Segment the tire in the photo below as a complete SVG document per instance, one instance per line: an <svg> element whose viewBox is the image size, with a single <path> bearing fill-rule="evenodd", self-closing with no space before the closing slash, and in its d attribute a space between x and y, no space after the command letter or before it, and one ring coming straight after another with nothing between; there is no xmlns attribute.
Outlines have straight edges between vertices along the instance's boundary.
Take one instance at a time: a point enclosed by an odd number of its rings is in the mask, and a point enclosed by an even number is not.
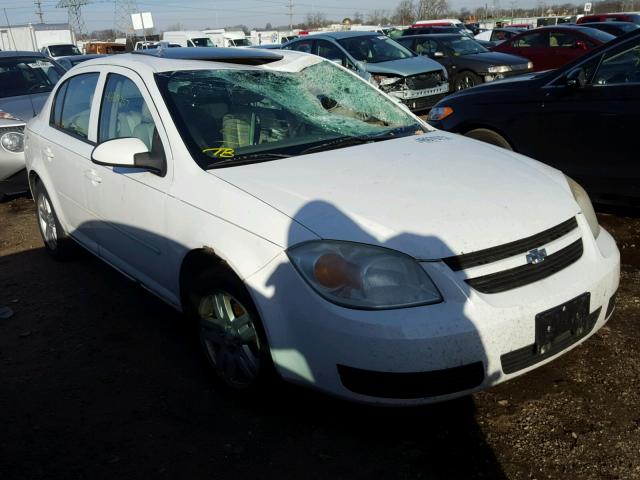
<svg viewBox="0 0 640 480"><path fill-rule="evenodd" d="M39 230L44 243L45 248L50 255L57 260L67 260L74 257L78 250L78 245L70 238L61 225L54 209L47 191L41 182L37 182L34 188L34 199L36 206L36 213Z"/></svg>
<svg viewBox="0 0 640 480"><path fill-rule="evenodd" d="M470 71L464 71L456 74L453 78L453 90L458 91L470 88L483 82L482 78L474 73Z"/></svg>
<svg viewBox="0 0 640 480"><path fill-rule="evenodd" d="M192 288L187 294L187 314L196 330L203 357L217 387L224 393L240 400L253 400L258 392L265 393L267 388L273 384L276 377L265 332L256 308L243 282L232 272L227 269L219 267L202 274L191 282Z"/></svg>
<svg viewBox="0 0 640 480"><path fill-rule="evenodd" d="M465 133L465 136L474 139L493 145L503 148L507 150L513 151L513 149L507 140L499 134L492 130L487 129L483 128L478 128Z"/></svg>

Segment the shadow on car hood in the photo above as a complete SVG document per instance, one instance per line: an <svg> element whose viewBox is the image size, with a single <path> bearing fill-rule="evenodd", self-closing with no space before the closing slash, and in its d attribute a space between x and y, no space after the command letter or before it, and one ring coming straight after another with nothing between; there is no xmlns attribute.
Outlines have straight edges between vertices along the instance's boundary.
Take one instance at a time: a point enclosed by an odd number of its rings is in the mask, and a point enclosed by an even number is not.
<svg viewBox="0 0 640 480"><path fill-rule="evenodd" d="M577 207L561 173L534 161L505 150L449 133L434 131L426 134L255 164L214 170L210 172L281 211L323 238L370 243L373 237L381 244L421 259L435 259L496 246L532 235L563 222L577 213ZM424 242L426 237L438 238L437 242ZM314 209L304 208L311 204L316 205Z"/></svg>

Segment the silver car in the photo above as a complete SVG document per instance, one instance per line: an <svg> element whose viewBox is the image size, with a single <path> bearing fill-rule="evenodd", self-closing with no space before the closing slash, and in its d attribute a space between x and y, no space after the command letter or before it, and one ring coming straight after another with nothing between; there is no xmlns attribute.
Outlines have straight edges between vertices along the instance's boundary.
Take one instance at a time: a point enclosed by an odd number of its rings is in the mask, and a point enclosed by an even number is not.
<svg viewBox="0 0 640 480"><path fill-rule="evenodd" d="M65 72L56 62L36 52L0 52L0 199L6 196L25 192L28 188L24 171L23 132L25 123L39 112L53 87Z"/></svg>
<svg viewBox="0 0 640 480"><path fill-rule="evenodd" d="M310 53L324 57L353 71L414 111L428 110L446 95L449 90L447 72L438 62L415 54L387 36L373 32L346 31L307 35L285 44L282 48Z"/></svg>

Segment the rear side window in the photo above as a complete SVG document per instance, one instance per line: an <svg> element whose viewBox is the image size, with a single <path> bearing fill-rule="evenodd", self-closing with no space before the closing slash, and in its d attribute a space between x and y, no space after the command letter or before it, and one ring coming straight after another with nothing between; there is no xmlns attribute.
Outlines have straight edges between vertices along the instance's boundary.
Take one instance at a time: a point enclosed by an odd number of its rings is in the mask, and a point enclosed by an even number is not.
<svg viewBox="0 0 640 480"><path fill-rule="evenodd" d="M548 46L548 38L546 33L533 33L524 35L517 39L512 42L513 47L518 48L544 48Z"/></svg>
<svg viewBox="0 0 640 480"><path fill-rule="evenodd" d="M293 50L302 52L307 53L313 53L312 49L312 45L313 41L311 40L302 40L300 41L295 43L288 47L286 48Z"/></svg>
<svg viewBox="0 0 640 480"><path fill-rule="evenodd" d="M89 73L75 76L66 81L57 92L54 104L53 113L51 120L51 125L81 139L86 140L88 136L89 122L93 97L99 77L99 73Z"/></svg>

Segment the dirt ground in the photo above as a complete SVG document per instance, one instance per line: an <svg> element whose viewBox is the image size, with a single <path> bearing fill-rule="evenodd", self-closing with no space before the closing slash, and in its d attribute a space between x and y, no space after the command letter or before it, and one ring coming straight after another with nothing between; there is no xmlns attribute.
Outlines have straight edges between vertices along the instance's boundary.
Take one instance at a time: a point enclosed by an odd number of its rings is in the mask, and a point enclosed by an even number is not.
<svg viewBox="0 0 640 480"><path fill-rule="evenodd" d="M195 353L195 344L180 317L167 306L88 254L66 264L52 261L41 247L32 201L21 199L0 205L0 307L9 306L15 313L10 319L0 319L0 480L37 478L84 479L119 478L321 478L440 479L463 478L519 479L640 479L640 219L608 214L599 216L602 224L615 236L622 253L623 269L617 310L609 324L585 344L557 360L522 377L472 397L433 406L409 409L382 409L350 404L299 388L280 386L270 397L250 405L239 404L216 393Z"/></svg>

